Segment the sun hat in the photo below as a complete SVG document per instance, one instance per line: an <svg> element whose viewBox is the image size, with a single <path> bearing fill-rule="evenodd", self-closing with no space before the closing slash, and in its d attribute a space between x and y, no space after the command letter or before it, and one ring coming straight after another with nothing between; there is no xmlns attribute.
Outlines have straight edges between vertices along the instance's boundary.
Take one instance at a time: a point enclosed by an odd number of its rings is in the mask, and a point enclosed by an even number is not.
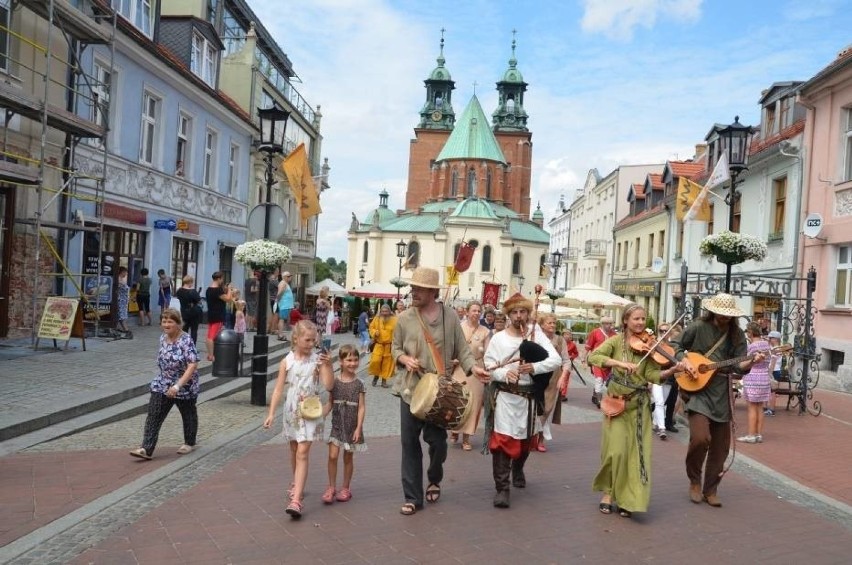
<svg viewBox="0 0 852 565"><path fill-rule="evenodd" d="M745 316L745 314L737 305L733 296L725 293L719 293L716 296L702 300L702 308L719 315L729 317L736 317Z"/></svg>
<svg viewBox="0 0 852 565"><path fill-rule="evenodd" d="M781 337L781 333L778 331L770 331L768 334L767 338L775 338L780 340L782 336Z"/></svg>
<svg viewBox="0 0 852 565"><path fill-rule="evenodd" d="M614 321L612 317L608 316L603 316L599 319L601 324L607 323L611 324L615 322Z"/></svg>
<svg viewBox="0 0 852 565"><path fill-rule="evenodd" d="M439 289L443 288L440 284L440 276L437 270L427 267L417 267L413 272L411 278L406 280L412 287L428 288L433 289Z"/></svg>
<svg viewBox="0 0 852 565"><path fill-rule="evenodd" d="M529 312L532 312L533 308L532 301L518 292L507 299L503 304L503 312L508 315L513 310L519 308L525 309Z"/></svg>

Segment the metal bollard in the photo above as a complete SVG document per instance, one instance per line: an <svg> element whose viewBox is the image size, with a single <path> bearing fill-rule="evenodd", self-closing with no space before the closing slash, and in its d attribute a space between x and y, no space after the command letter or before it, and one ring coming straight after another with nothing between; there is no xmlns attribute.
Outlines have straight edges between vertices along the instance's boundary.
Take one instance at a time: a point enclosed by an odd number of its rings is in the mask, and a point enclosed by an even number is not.
<svg viewBox="0 0 852 565"><path fill-rule="evenodd" d="M240 354L240 342L238 334L234 331L229 329L223 329L217 335L214 340L214 358L212 372L212 376L217 377L240 377L238 369Z"/></svg>

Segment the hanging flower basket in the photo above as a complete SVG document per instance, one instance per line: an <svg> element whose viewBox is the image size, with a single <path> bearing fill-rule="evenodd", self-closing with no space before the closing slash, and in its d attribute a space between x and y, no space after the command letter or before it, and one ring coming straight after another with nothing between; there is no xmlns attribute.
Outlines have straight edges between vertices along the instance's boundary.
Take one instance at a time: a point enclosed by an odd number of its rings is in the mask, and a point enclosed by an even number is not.
<svg viewBox="0 0 852 565"><path fill-rule="evenodd" d="M732 265L742 263L748 260L761 261L765 259L767 254L767 246L762 240L752 235L727 231L706 236L701 242L699 248L702 255L713 256L721 263Z"/></svg>
<svg viewBox="0 0 852 565"><path fill-rule="evenodd" d="M397 288L401 288L409 285L409 282L399 277L395 277L389 280L390 284L391 284Z"/></svg>
<svg viewBox="0 0 852 565"><path fill-rule="evenodd" d="M286 246L276 242L261 239L243 243L237 246L234 253L234 258L241 264L247 266L253 270L266 271L271 271L292 259L292 251Z"/></svg>
<svg viewBox="0 0 852 565"><path fill-rule="evenodd" d="M546 289L545 294L552 300L556 300L565 296L565 292L557 289Z"/></svg>

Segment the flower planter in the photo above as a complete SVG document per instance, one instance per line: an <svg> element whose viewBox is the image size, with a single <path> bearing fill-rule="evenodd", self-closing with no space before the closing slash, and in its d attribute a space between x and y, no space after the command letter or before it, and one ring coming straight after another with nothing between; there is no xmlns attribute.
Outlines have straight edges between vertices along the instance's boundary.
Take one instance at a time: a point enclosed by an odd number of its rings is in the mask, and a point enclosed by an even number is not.
<svg viewBox="0 0 852 565"><path fill-rule="evenodd" d="M715 254L716 259L721 263L732 265L743 263L746 259L742 256L738 254L732 253L726 253L722 251L716 251Z"/></svg>

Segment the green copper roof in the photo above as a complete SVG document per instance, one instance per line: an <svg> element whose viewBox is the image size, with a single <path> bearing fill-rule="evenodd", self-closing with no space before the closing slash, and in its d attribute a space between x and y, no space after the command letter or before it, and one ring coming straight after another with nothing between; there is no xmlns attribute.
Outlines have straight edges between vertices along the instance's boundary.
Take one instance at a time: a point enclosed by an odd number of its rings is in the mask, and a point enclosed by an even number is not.
<svg viewBox="0 0 852 565"><path fill-rule="evenodd" d="M544 216L542 211L540 207L540 202L537 206L537 208L534 212L532 218L535 219L539 219L543 220Z"/></svg>
<svg viewBox="0 0 852 565"><path fill-rule="evenodd" d="M382 226L385 231L396 231L408 233L436 233L441 227L441 220L438 214L420 215L411 214L409 215L404 215Z"/></svg>
<svg viewBox="0 0 852 565"><path fill-rule="evenodd" d="M499 219L488 201L475 198L468 198L459 204L452 213L450 217L460 217L486 219Z"/></svg>
<svg viewBox="0 0 852 565"><path fill-rule="evenodd" d="M452 80L449 71L445 67L446 60L443 54L444 40L443 35L440 42L440 52L438 57L436 60L438 65L432 72L429 77L429 80L447 81Z"/></svg>
<svg viewBox="0 0 852 565"><path fill-rule="evenodd" d="M467 200L460 202L456 200L445 200L441 201L431 202L422 205L422 213L432 213L445 212L453 216L458 215L454 212L460 205L464 205ZM474 198L469 200L480 200L480 202L486 203L491 212L498 218L517 218L518 214L513 210L501 204L494 202Z"/></svg>
<svg viewBox="0 0 852 565"><path fill-rule="evenodd" d="M517 220L510 220L509 231L513 239L527 241L537 243L543 243L548 244L550 240L549 234L541 228L533 223Z"/></svg>
<svg viewBox="0 0 852 565"><path fill-rule="evenodd" d="M474 95L460 117L456 120L455 128L446 142L436 160L438 162L450 159L482 159L505 163L506 161L501 149L489 125L488 121L476 96Z"/></svg>
<svg viewBox="0 0 852 565"><path fill-rule="evenodd" d="M503 78L503 82L518 83L524 83L521 72L517 68L517 61L515 53L516 46L516 42L513 38L512 45L512 54L509 60L509 67L504 74Z"/></svg>

